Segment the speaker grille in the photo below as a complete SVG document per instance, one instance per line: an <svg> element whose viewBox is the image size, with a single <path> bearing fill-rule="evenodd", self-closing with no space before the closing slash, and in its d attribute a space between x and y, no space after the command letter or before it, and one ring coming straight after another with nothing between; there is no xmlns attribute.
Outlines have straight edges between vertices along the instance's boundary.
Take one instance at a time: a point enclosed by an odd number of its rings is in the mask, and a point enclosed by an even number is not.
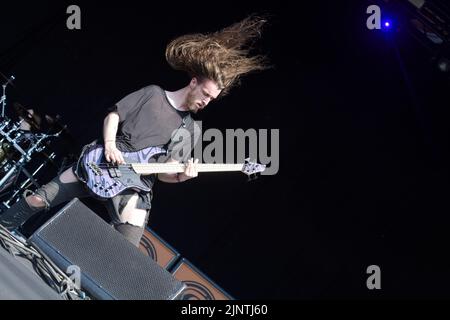
<svg viewBox="0 0 450 320"><path fill-rule="evenodd" d="M81 271L81 286L98 299L108 299L139 300L143 299L156 300L162 300L175 299L183 289L183 284L149 258L143 254L120 234L77 199L74 199L34 234L30 237L30 242L37 247L65 271L69 265L77 265Z"/></svg>

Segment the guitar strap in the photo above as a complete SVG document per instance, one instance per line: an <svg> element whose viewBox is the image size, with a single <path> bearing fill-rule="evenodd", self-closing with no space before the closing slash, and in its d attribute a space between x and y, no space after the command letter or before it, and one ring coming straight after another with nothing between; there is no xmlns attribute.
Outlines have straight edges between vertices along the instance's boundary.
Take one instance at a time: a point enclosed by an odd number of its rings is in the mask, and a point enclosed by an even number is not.
<svg viewBox="0 0 450 320"><path fill-rule="evenodd" d="M190 127L194 120L193 119L189 113L188 115L182 118L182 122L181 124L175 133L172 137L163 147L166 151L166 155L170 155L170 151L174 149L175 144L179 142L178 139L180 132L181 129L185 129Z"/></svg>

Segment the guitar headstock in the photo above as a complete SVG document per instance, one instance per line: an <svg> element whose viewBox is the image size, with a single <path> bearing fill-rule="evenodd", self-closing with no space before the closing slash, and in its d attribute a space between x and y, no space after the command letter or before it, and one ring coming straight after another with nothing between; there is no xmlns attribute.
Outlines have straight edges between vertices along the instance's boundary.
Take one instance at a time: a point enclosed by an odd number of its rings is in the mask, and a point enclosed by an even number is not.
<svg viewBox="0 0 450 320"><path fill-rule="evenodd" d="M259 164L256 162L251 162L249 158L247 159L245 159L245 163L242 169L242 172L247 175L250 176L255 175L257 174L265 171L266 167L265 165Z"/></svg>

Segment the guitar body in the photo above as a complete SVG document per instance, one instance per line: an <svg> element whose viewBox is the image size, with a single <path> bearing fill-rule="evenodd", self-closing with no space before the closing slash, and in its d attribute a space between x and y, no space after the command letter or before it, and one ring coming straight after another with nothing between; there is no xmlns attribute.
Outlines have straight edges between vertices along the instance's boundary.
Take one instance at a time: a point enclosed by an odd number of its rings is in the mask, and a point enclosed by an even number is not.
<svg viewBox="0 0 450 320"><path fill-rule="evenodd" d="M86 147L80 158L81 163L80 167L84 174L85 179L85 183L89 190L97 197L104 199L111 198L129 189L136 189L148 192L151 190L141 181L141 176L135 172L129 163L149 163L150 159L159 154L166 153L164 149L157 147L151 147L135 152L122 152L126 164L122 165L115 165L107 162L104 155L104 149L103 145L96 144Z"/></svg>

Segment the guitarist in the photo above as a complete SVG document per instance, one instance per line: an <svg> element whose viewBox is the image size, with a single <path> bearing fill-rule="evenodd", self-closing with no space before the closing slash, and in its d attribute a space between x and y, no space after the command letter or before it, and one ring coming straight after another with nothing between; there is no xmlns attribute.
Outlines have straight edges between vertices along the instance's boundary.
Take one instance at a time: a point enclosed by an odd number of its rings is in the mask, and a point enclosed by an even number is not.
<svg viewBox="0 0 450 320"><path fill-rule="evenodd" d="M172 68L187 72L191 78L188 85L176 91L169 92L155 85L148 86L130 94L118 102L109 112L104 120L103 133L104 154L106 161L116 164L126 163L122 153L138 151L152 146L157 147L168 146L167 162L178 162L174 156L175 144L170 141L173 133L184 125L193 136L194 123L189 115L205 108L210 102L226 94L239 80L241 76L250 72L267 68L264 56L250 56L249 51L255 39L260 33L265 20L253 15L220 31L210 34L194 34L182 36L171 41L166 48L166 59ZM19 227L33 214L52 207L75 198L81 198L91 195L85 187L78 165L74 166L34 192L25 192L24 197L0 216L0 223L11 231ZM138 246L148 220L152 196L151 192L145 192L134 190L127 190L105 202L115 229L124 235L129 241ZM189 159L182 174L158 174L157 179L170 183L178 183L197 177L198 173L196 166L198 160ZM144 184L151 188L155 179L155 175L140 176Z"/></svg>

